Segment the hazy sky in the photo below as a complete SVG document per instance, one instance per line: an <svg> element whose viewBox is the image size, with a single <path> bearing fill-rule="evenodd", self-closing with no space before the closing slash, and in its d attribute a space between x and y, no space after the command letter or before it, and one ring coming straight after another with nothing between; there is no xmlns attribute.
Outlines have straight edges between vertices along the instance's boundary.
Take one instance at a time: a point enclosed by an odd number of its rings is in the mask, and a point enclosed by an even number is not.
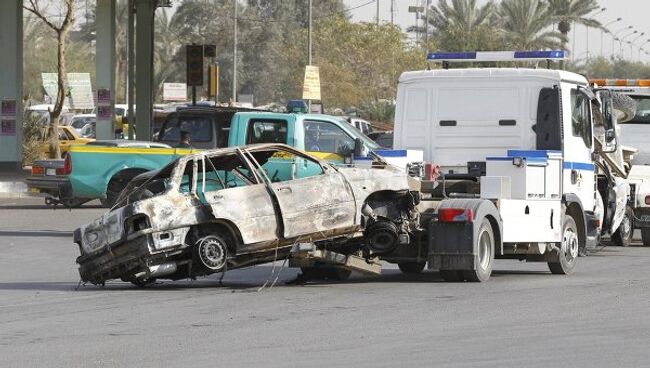
<svg viewBox="0 0 650 368"><path fill-rule="evenodd" d="M619 18L623 19L607 27L614 32L629 26L634 26L633 30L618 33L622 37L638 29L638 34L627 37L625 41L634 40L641 32L647 33L636 40L637 47L633 48L635 61L638 57L638 46L644 42L650 39L650 0L599 0L600 6L608 9L594 17L604 24ZM586 55L588 38L589 51L592 56L601 54L601 32L591 28L587 36L586 27L579 25L576 28L574 57L582 58ZM396 24L400 25L403 29L415 23L415 14L408 12L408 6L423 5L426 0L394 0L394 19ZM351 11L354 21L374 21L377 7L377 2L369 0L343 0L349 8L361 7ZM380 21L390 22L390 0L379 0ZM612 55L612 36L605 34L603 38L603 53L607 56ZM625 57L630 59L630 45L625 43L624 47ZM569 48L572 48L574 34L570 34ZM650 62L650 56L642 54L642 60ZM646 50L650 53L650 41L645 46ZM438 0L429 0L432 5L438 4ZM618 42L614 52L620 53ZM483 4L488 0L478 0Z"/></svg>

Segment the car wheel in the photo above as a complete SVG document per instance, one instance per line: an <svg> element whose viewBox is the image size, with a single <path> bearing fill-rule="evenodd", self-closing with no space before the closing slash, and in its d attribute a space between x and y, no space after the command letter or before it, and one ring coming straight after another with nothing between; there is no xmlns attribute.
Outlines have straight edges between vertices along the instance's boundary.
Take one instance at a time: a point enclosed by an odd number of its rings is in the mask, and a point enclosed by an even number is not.
<svg viewBox="0 0 650 368"><path fill-rule="evenodd" d="M566 215L563 222L562 238L559 251L557 253L557 259L552 262L548 262L548 267L553 274L560 274L567 275L572 273L575 267L577 261L580 241L575 220L570 215Z"/></svg>
<svg viewBox="0 0 650 368"><path fill-rule="evenodd" d="M626 247L631 244L634 230L634 213L631 207L627 206L626 209L625 215L620 225L616 232L612 235L612 239L615 244L621 246Z"/></svg>
<svg viewBox="0 0 650 368"><path fill-rule="evenodd" d="M417 274L421 273L426 265L426 262L416 262L410 261L408 262L402 262L398 263L398 266L401 272L407 274Z"/></svg>

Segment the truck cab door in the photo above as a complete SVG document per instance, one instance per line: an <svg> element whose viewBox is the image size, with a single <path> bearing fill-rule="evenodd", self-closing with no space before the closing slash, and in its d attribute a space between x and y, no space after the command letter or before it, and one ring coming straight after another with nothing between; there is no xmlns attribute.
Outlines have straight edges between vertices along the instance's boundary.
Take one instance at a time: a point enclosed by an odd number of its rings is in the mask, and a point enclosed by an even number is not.
<svg viewBox="0 0 650 368"><path fill-rule="evenodd" d="M259 171L264 177L277 201L279 207L282 224L282 234L285 239L305 237L301 241L310 241L310 239L321 239L335 233L355 227L356 206L352 192L345 178L331 166L327 165L294 151L273 148L269 150L251 150L250 154L259 166Z"/></svg>
<svg viewBox="0 0 650 368"><path fill-rule="evenodd" d="M592 160L593 144L593 137L592 104L591 98L584 87L568 84L564 84L562 91L563 98L564 136L562 147L564 160L563 167L563 194L575 194L580 200L584 211L593 211L595 200L595 167Z"/></svg>

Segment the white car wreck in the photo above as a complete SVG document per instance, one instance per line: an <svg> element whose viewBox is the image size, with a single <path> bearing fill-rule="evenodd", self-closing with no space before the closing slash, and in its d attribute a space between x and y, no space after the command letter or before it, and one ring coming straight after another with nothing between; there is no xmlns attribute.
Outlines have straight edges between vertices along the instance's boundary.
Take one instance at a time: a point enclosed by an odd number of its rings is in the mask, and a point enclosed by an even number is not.
<svg viewBox="0 0 650 368"><path fill-rule="evenodd" d="M159 170L146 173L135 178L122 193L116 208L74 232L74 240L81 253L77 260L82 281L100 285L114 278L144 286L159 278L174 279L190 278L288 257L293 243L313 243L321 247L335 247L360 254L364 249L391 250L418 226L418 182L390 165L380 165L376 168L339 168L283 144L265 144L206 151L182 157Z"/></svg>

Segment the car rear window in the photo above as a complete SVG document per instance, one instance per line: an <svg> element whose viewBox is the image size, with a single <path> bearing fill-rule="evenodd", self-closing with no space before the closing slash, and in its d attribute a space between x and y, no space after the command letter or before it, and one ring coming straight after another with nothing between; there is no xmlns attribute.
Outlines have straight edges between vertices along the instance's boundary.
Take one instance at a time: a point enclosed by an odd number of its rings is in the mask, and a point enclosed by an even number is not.
<svg viewBox="0 0 650 368"><path fill-rule="evenodd" d="M168 142L178 142L180 137L180 131L188 131L192 142L208 142L212 141L212 131L213 121L208 117L200 117L185 116L173 119L166 127L165 131L161 135L161 140Z"/></svg>

